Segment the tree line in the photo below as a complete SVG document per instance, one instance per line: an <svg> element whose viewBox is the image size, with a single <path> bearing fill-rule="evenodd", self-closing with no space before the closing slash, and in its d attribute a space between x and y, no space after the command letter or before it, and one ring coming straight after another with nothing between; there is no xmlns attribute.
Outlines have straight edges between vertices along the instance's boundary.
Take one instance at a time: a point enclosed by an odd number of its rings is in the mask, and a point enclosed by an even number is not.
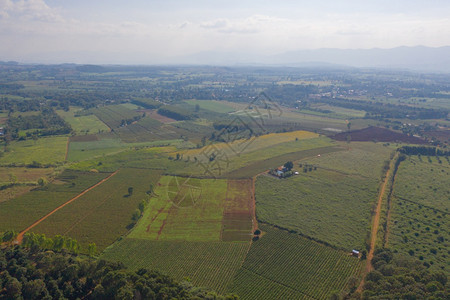
<svg viewBox="0 0 450 300"><path fill-rule="evenodd" d="M234 295L221 296L210 290L194 287L190 282L178 282L169 277L158 272L141 269L135 272L126 270L121 263L111 262L73 255L64 250L57 252L19 246L9 246L0 248L0 299L231 299L239 299Z"/></svg>

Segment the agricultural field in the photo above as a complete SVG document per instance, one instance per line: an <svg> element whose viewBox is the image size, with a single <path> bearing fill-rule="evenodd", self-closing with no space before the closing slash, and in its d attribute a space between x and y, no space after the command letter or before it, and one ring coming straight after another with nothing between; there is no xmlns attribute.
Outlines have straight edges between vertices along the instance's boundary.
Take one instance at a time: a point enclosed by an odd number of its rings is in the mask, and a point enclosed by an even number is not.
<svg viewBox="0 0 450 300"><path fill-rule="evenodd" d="M450 162L444 157L439 157L439 162L436 157L418 156L409 156L406 160L401 163L395 180L394 195L411 201L421 205L427 206L450 213L450 206L449 202L450 196L450 190L448 181L450 172Z"/></svg>
<svg viewBox="0 0 450 300"><path fill-rule="evenodd" d="M43 233L50 237L57 235L66 235L76 239L85 247L90 243L96 243L98 250L102 250L111 244L118 238L129 230L129 226L133 224L132 215L142 201L146 201L150 187L155 185L159 178L161 172L147 169L120 169L117 173L101 184L88 192L75 201L54 213L39 225L31 230L36 233ZM132 189L131 194L129 190L130 186Z"/></svg>
<svg viewBox="0 0 450 300"><path fill-rule="evenodd" d="M325 153L321 155L295 162L293 170L300 174L284 179L280 179L271 175L258 176L256 183L256 214L259 221L284 227L310 237L347 250L365 248L365 242L370 225L371 209L377 198L379 182L385 154L389 160L389 152L383 147L379 148L380 154L374 148L371 154L356 148L357 144L353 150ZM367 165L367 171L363 168L358 170L357 165Z"/></svg>
<svg viewBox="0 0 450 300"><path fill-rule="evenodd" d="M198 242L176 241L155 241L130 238L126 237L105 250L101 256L102 259L114 261L119 261L125 265L128 269L135 270L142 268L154 269L171 276L178 280L184 280L188 278L194 285L208 287L220 293L226 293L237 271L245 259L250 243L238 242Z"/></svg>
<svg viewBox="0 0 450 300"><path fill-rule="evenodd" d="M15 198L0 203L0 231L13 230L18 232L23 230L57 207L79 194L86 189L90 187L109 175L108 173L80 172L67 170L58 176L55 181L43 187L36 188L29 192Z"/></svg>
<svg viewBox="0 0 450 300"><path fill-rule="evenodd" d="M129 109L125 106L121 105L108 105L98 108L93 109L90 111L94 114L104 123L111 129L119 128L123 124L122 121L125 120L129 120L142 115L139 113Z"/></svg>
<svg viewBox="0 0 450 300"><path fill-rule="evenodd" d="M80 108L71 107L69 111L57 110L56 113L61 117L68 123L69 123L73 130L77 134L84 134L106 132L110 130L108 126L107 126L95 115L75 116L76 112L80 110Z"/></svg>
<svg viewBox="0 0 450 300"><path fill-rule="evenodd" d="M211 100L185 100L185 102L191 105L199 105L200 108L220 113L229 113L234 111L234 108L226 104L221 101Z"/></svg>
<svg viewBox="0 0 450 300"><path fill-rule="evenodd" d="M64 162L68 138L65 136L56 136L54 137L50 137L40 138L36 140L27 140L11 142L6 151L0 157L0 165L6 166L11 165L22 165L31 164L35 162L46 165L53 165Z"/></svg>
<svg viewBox="0 0 450 300"><path fill-rule="evenodd" d="M444 157L440 157L441 163L439 163L436 157L416 156L410 156L401 163L395 178L389 224L387 245L395 251L418 259L425 265L434 269L449 272L450 268L448 262L450 242L449 222L450 218L449 211L450 207L449 203L450 191L448 185L448 179L449 163Z"/></svg>
<svg viewBox="0 0 450 300"><path fill-rule="evenodd" d="M252 217L250 205L251 199L250 190L251 186L248 181L239 182L237 181L229 182L223 179L202 179L168 176L163 176L154 190L154 195L151 199L141 219L128 237L164 241L219 241L223 238L227 241L241 240L249 241L252 227ZM248 189L246 194L236 195L236 185Z"/></svg>
<svg viewBox="0 0 450 300"><path fill-rule="evenodd" d="M170 145L181 145L183 141L179 140L170 140L149 142L133 143L125 143L118 139L109 138L105 138L94 141L81 142L70 142L69 146L69 150L67 160L73 162L86 160L91 159L100 158L100 159L106 156L111 155L132 149L136 148L149 147L154 147Z"/></svg>
<svg viewBox="0 0 450 300"><path fill-rule="evenodd" d="M10 183L32 183L37 184L38 178L44 178L48 180L53 173L55 169L53 168L39 168L11 167L0 167L0 185Z"/></svg>
<svg viewBox="0 0 450 300"><path fill-rule="evenodd" d="M230 291L238 294L243 299L329 299L331 294L345 290L351 281L356 284L362 264L359 259L352 257L347 253L325 246L294 234L265 225L260 227L264 234L260 239L253 243L243 265L237 273L231 286Z"/></svg>

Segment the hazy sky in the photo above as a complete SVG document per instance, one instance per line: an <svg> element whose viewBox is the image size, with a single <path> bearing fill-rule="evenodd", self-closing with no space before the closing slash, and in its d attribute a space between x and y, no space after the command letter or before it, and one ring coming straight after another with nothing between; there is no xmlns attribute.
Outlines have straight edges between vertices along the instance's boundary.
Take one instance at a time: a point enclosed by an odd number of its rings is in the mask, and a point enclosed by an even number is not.
<svg viewBox="0 0 450 300"><path fill-rule="evenodd" d="M421 45L436 47L450 45L450 0L357 0L261 1L229 0L225 1L133 0L0 0L0 60L16 60L24 62L128 63L147 63L168 62L171 58L207 51L215 51L259 55L270 55L298 49L333 48L386 48Z"/></svg>

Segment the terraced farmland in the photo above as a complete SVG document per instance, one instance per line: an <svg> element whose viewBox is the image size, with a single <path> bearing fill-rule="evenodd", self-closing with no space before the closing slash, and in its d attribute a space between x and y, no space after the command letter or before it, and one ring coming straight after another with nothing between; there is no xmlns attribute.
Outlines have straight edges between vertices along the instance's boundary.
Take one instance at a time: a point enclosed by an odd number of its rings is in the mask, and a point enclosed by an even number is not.
<svg viewBox="0 0 450 300"><path fill-rule="evenodd" d="M239 268L244 260L249 247L249 243L239 242L235 243L229 242L194 242L172 241L154 241L129 238L125 238L105 250L101 258L114 261L119 261L125 264L130 270L137 270L141 268L155 269L172 276L180 281L186 278L191 279L193 284L200 286L205 286L213 289L220 293L226 292L236 272Z"/></svg>
<svg viewBox="0 0 450 300"><path fill-rule="evenodd" d="M265 233L261 239L253 243L241 269L237 272L230 290L240 295L242 299L328 299L333 292L343 290L353 276L358 276L362 265L359 260L346 253L327 247L312 241L287 232L264 225L260 227Z"/></svg>

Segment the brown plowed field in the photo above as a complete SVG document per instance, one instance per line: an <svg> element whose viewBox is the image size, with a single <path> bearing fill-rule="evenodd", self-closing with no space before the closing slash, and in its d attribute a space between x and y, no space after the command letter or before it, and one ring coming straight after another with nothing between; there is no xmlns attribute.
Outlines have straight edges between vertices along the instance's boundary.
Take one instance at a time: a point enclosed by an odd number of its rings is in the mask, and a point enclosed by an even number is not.
<svg viewBox="0 0 450 300"><path fill-rule="evenodd" d="M251 237L252 231L252 181L248 179L249 180L228 180L227 189L227 194L223 216L222 225L222 231L221 236L223 241L249 241Z"/></svg>
<svg viewBox="0 0 450 300"><path fill-rule="evenodd" d="M414 144L427 144L427 141L423 140L423 139L401 133L395 132L388 129L377 127L369 127L364 129L347 132L343 132L335 135L333 138L339 141L348 141L348 136L350 136L350 141L366 141L389 142L400 142Z"/></svg>

